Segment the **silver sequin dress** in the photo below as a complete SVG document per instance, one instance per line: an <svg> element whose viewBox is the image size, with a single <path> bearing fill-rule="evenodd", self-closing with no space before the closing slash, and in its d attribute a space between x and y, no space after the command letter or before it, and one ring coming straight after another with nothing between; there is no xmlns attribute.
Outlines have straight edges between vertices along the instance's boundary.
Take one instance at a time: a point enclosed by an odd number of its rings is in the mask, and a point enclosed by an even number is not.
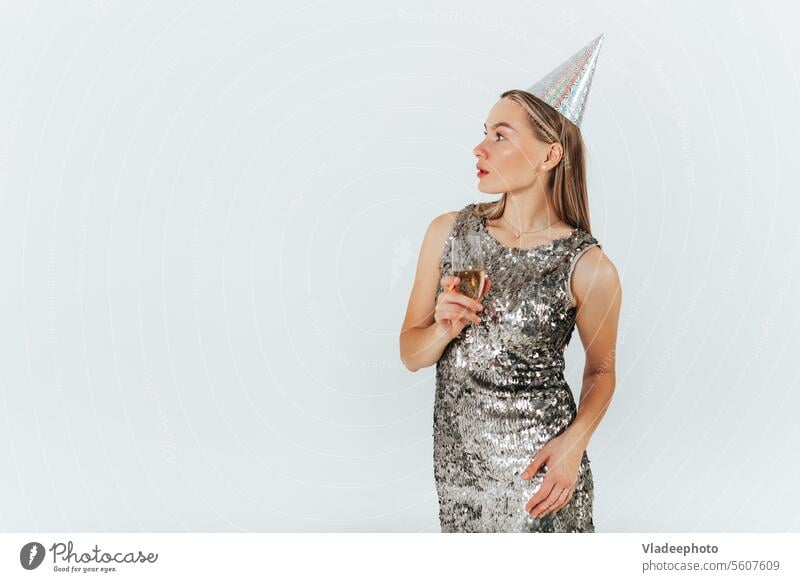
<svg viewBox="0 0 800 582"><path fill-rule="evenodd" d="M583 454L575 490L569 503L555 512L535 520L525 510L526 502L538 491L547 469L546 465L529 481L519 477L539 449L569 426L577 413L575 398L564 377L564 352L575 327L576 312L569 284L573 267L582 253L599 242L580 228L569 235L529 249L508 248L492 237L486 229L485 220L474 212L476 203L465 206L457 215L439 263L442 275L451 274L451 241L466 234L479 234L483 250L486 271L492 282L490 291L482 301L481 322L468 324L447 346L436 366L436 389L433 418L434 468L441 532L593 532L593 479L587 454Z"/></svg>

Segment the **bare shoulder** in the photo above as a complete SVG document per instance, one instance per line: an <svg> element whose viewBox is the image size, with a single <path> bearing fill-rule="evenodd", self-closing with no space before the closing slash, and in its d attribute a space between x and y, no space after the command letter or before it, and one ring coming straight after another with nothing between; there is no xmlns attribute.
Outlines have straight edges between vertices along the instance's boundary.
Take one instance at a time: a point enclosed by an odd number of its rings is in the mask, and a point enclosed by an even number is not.
<svg viewBox="0 0 800 582"><path fill-rule="evenodd" d="M435 233L442 237L442 241L446 239L455 220L459 212L455 210L453 211L446 212L434 218L429 226L429 230L435 231Z"/></svg>
<svg viewBox="0 0 800 582"><path fill-rule="evenodd" d="M440 261L448 237L458 212L454 211L442 214L433 219L428 228L421 246L415 278L402 328L403 332L411 327L428 327L434 323L434 315L432 307L435 302L441 276L440 271Z"/></svg>
<svg viewBox="0 0 800 582"><path fill-rule="evenodd" d="M423 246L423 250L426 254L430 254L431 259L438 260L446 242L459 211L449 211L435 217L431 222L428 228Z"/></svg>
<svg viewBox="0 0 800 582"><path fill-rule="evenodd" d="M573 292L576 302L579 306L585 302L590 295L606 302L613 302L615 297L619 300L621 296L621 281L616 267L600 246L592 246L584 252L575 265L571 282Z"/></svg>

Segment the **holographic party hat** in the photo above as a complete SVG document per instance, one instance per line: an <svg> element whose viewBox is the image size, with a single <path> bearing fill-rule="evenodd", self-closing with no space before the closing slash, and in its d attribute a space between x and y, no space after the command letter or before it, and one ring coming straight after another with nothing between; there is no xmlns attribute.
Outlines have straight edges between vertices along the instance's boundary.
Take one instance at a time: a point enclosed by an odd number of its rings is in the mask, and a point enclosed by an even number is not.
<svg viewBox="0 0 800 582"><path fill-rule="evenodd" d="M605 34L603 33L566 61L526 90L547 103L579 127L581 123L599 53Z"/></svg>

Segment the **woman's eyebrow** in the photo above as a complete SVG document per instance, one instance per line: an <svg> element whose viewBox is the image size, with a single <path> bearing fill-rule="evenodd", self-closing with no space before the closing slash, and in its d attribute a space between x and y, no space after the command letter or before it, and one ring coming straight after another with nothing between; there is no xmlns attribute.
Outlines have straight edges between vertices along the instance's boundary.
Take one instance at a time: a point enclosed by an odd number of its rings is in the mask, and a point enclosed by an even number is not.
<svg viewBox="0 0 800 582"><path fill-rule="evenodd" d="M497 123L493 125L492 124L492 129L496 129L497 127L502 126L510 128L512 130L516 131L513 126L506 122L502 121L501 121ZM486 125L484 122L484 129L486 129Z"/></svg>

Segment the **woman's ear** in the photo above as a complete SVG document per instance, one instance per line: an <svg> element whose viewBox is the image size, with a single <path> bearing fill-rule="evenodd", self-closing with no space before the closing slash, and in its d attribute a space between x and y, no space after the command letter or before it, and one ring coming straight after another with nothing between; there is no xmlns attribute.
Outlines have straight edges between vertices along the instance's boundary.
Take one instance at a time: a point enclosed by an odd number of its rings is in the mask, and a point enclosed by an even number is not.
<svg viewBox="0 0 800 582"><path fill-rule="evenodd" d="M555 142L549 147L547 162L550 167L555 167L563 157L563 147L559 142Z"/></svg>

